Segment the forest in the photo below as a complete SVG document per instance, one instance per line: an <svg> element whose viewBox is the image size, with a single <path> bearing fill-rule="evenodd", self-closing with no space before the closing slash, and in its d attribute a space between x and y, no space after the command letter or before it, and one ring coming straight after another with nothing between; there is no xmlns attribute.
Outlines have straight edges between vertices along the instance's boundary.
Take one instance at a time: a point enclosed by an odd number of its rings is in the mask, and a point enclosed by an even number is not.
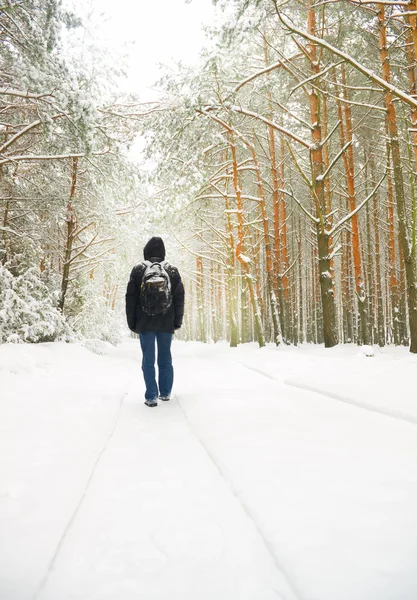
<svg viewBox="0 0 417 600"><path fill-rule="evenodd" d="M182 339L206 341L227 340L232 347L245 342L285 344L315 343L329 348L341 343L409 346L417 354L416 170L417 166L417 6L415 0L373 2L366 0L217 0L218 23L207 29L207 47L196 66L179 63L175 69L165 69L158 83L159 101L145 103L134 93L120 93L117 83L123 69L88 36L81 19L56 0L2 0L0 15L1 54L0 193L0 342L30 342L95 338L115 343L121 338L126 282L148 236L161 232L169 248L168 259L178 265L186 288L186 311ZM140 138L143 148L141 161L132 161L128 149Z"/></svg>

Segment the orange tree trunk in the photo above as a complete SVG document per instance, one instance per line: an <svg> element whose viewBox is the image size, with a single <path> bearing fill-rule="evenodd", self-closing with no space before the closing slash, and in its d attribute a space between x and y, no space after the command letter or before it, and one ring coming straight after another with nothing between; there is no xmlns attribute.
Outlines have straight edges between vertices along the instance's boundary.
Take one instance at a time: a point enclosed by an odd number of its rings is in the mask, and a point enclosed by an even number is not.
<svg viewBox="0 0 417 600"><path fill-rule="evenodd" d="M260 310L259 300L257 296L250 267L250 258L245 255L244 232L244 214L242 196L239 179L236 147L233 132L229 131L229 141L232 157L233 179L233 184L236 197L236 202L238 225L238 242L236 248L236 257L240 264L247 283L254 316L255 328L259 346L261 347L265 346L265 340L262 325Z"/></svg>
<svg viewBox="0 0 417 600"><path fill-rule="evenodd" d="M414 166L410 170L410 185L412 193L412 237L411 241L412 247L411 251L414 261L416 260L417 230L417 199L415 185L415 175L417 172L417 108L413 107L411 111L411 119L412 129L411 127L412 152L414 159ZM417 40L416 17L414 14L413 28L407 30L407 52L409 65L408 70L410 86L410 93L413 97L417 97L416 70L416 60L411 41L415 37Z"/></svg>
<svg viewBox="0 0 417 600"><path fill-rule="evenodd" d="M417 272L412 244L408 233L406 203L401 158L396 112L391 91L387 90L385 94L385 102L387 110L387 129L389 135L393 168L398 224L399 242L405 266L410 334L410 352L417 353ZM388 51L385 18L385 8L383 3L378 3L378 10L379 38L383 78L389 83L391 78Z"/></svg>
<svg viewBox="0 0 417 600"><path fill-rule="evenodd" d="M409 28L407 33L407 37L412 40L412 47L409 48L414 54L414 59L412 59L412 63L413 62L417 61L417 4L416 0L409 0L406 12L407 15L406 20ZM409 42L407 40L407 45Z"/></svg>

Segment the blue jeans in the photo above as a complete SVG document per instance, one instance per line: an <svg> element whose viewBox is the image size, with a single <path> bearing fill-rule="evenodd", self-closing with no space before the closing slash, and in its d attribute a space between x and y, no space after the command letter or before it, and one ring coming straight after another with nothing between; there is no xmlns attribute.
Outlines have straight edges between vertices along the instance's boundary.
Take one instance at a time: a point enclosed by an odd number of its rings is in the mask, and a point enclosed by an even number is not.
<svg viewBox="0 0 417 600"><path fill-rule="evenodd" d="M173 385L173 370L171 352L172 333L160 332L143 332L139 334L143 356L142 363L142 369L146 386L145 399L149 401L158 397L158 388L160 396L169 396ZM158 362L158 387L156 381L155 372L155 340L158 348L157 364Z"/></svg>

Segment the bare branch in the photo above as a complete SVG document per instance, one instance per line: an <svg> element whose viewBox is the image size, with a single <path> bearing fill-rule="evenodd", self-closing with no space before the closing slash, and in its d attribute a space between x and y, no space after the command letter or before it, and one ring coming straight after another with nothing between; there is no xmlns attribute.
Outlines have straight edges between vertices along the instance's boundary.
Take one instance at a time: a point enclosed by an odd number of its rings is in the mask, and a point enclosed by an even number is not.
<svg viewBox="0 0 417 600"><path fill-rule="evenodd" d="M290 192L284 189L277 190L285 194L290 197L299 205L302 210L314 223L319 224L320 220L312 215L302 204L296 197L292 191Z"/></svg>

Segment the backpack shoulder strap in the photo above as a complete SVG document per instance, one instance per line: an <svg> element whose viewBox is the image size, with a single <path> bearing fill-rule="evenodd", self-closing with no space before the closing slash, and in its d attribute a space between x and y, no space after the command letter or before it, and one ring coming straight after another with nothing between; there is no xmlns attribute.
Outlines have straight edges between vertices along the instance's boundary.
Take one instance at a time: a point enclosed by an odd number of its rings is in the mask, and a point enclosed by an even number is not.
<svg viewBox="0 0 417 600"><path fill-rule="evenodd" d="M157 263L155 263L148 260L144 260L142 264L143 264L143 274L147 273L148 274L155 270L152 269L152 268L155 264L159 264Z"/></svg>

